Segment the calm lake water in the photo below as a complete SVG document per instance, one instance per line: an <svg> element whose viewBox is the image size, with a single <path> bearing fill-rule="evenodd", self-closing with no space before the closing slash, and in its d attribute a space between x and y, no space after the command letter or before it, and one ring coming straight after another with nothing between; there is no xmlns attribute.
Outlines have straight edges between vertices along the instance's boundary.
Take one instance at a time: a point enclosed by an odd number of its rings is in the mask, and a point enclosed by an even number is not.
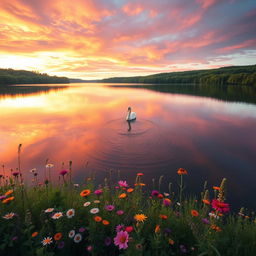
<svg viewBox="0 0 256 256"><path fill-rule="evenodd" d="M207 180L210 188L214 185L218 185L223 177L228 178L228 200L234 208L241 206L256 209L255 195L256 191L255 183L256 173L256 98L250 91L247 98L240 92L236 95L233 90L225 91L218 89L201 89L193 90L188 88L159 86L151 86L142 89L139 85L128 87L123 85L99 84L73 84L65 88L45 89L41 87L21 87L17 90L0 92L0 162L6 166L6 170L17 168L17 145L22 142L22 168L26 173L27 179L31 179L30 169L37 168L39 172L39 178L43 179L45 162L47 158L55 166L52 172L58 173L63 161L67 169L69 160L73 160L74 180L81 183L93 170L99 183L109 175L109 170L113 170L115 178L119 169L121 177L133 183L137 172L143 172L145 182L152 188L152 178L158 178L164 174L163 189L167 191L168 183L172 182L175 189L178 178L176 173L178 168L182 167L188 170L189 174L185 179L187 189L195 193L199 193L203 186L204 181ZM128 105L137 113L137 120L131 124L130 130L125 118Z"/></svg>

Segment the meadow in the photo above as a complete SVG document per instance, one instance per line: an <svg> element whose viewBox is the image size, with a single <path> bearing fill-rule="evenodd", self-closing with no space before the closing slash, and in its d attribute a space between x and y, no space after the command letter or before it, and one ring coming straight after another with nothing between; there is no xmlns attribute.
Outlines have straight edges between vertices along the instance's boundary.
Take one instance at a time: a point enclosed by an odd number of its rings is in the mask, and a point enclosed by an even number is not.
<svg viewBox="0 0 256 256"><path fill-rule="evenodd" d="M115 181L113 177L106 178L104 184L97 185L93 175L87 176L81 184L73 184L72 179L72 162L69 163L69 168L60 170L58 183L52 181L53 164L46 163L43 181L38 180L38 173L36 169L29 170L33 180L33 185L27 185L23 178L24 174L21 170L19 161L19 167L16 171L12 170L9 176L5 175L4 165L1 177L0 202L0 255L122 255L226 255L256 255L256 221L253 213L249 214L242 207L238 213L231 212L231 207L226 201L226 192L227 180L224 178L219 186L215 186L209 190L205 182L201 194L198 198L184 194L185 183L189 181L190 172L182 168L177 170L177 188L175 193L171 182L168 191L161 191L162 175L157 183L153 183L154 189L149 191L147 184L143 183L144 173L137 173L134 184L130 184L118 174Z"/></svg>

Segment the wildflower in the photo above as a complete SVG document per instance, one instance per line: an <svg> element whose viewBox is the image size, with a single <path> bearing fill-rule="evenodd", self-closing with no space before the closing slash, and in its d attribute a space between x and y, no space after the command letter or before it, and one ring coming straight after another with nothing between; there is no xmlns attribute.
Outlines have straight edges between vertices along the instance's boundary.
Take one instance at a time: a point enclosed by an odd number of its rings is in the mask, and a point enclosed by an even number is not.
<svg viewBox="0 0 256 256"><path fill-rule="evenodd" d="M73 184L74 187L79 187L79 184Z"/></svg>
<svg viewBox="0 0 256 256"><path fill-rule="evenodd" d="M13 190L8 190L5 194L5 196L7 196L13 193Z"/></svg>
<svg viewBox="0 0 256 256"><path fill-rule="evenodd" d="M90 195L91 191L88 189L84 189L86 190L81 191L80 196L85 197Z"/></svg>
<svg viewBox="0 0 256 256"><path fill-rule="evenodd" d="M89 202L86 202L82 205L85 207L89 206L91 203L92 202L87 201Z"/></svg>
<svg viewBox="0 0 256 256"><path fill-rule="evenodd" d="M210 201L206 199L202 199L202 202L205 204L210 205Z"/></svg>
<svg viewBox="0 0 256 256"><path fill-rule="evenodd" d="M84 227L80 227L79 230L80 233L83 233L86 229Z"/></svg>
<svg viewBox="0 0 256 256"><path fill-rule="evenodd" d="M64 241L60 241L57 246L59 248L57 249L61 249L64 248L65 244L65 242Z"/></svg>
<svg viewBox="0 0 256 256"><path fill-rule="evenodd" d="M171 205L171 200L167 198L166 198L162 200L164 201L163 202L164 206L168 207L169 206Z"/></svg>
<svg viewBox="0 0 256 256"><path fill-rule="evenodd" d="M70 237L68 238L73 238L75 235L75 230L70 230L68 236Z"/></svg>
<svg viewBox="0 0 256 256"><path fill-rule="evenodd" d="M105 206L105 209L108 211L112 211L116 208L115 207L114 205L109 205Z"/></svg>
<svg viewBox="0 0 256 256"><path fill-rule="evenodd" d="M160 233L160 225L156 225L155 230L156 235L157 234Z"/></svg>
<svg viewBox="0 0 256 256"><path fill-rule="evenodd" d="M120 200L121 199L126 198L127 194L126 196L126 193L123 193L119 195Z"/></svg>
<svg viewBox="0 0 256 256"><path fill-rule="evenodd" d="M159 191L155 190L152 190L151 195L152 196L158 196L159 195Z"/></svg>
<svg viewBox="0 0 256 256"><path fill-rule="evenodd" d="M203 218L202 221L204 224L210 224L210 222L207 218Z"/></svg>
<svg viewBox="0 0 256 256"><path fill-rule="evenodd" d="M132 188L128 188L127 191L129 193L133 192L135 190Z"/></svg>
<svg viewBox="0 0 256 256"><path fill-rule="evenodd" d="M167 193L164 193L166 192L163 193L165 197L167 197L171 194Z"/></svg>
<svg viewBox="0 0 256 256"><path fill-rule="evenodd" d="M211 217L216 218L214 219L219 219L219 216L212 212L211 211L208 215Z"/></svg>
<svg viewBox="0 0 256 256"><path fill-rule="evenodd" d="M0 195L0 200L6 199L7 196L6 195L2 195L1 197Z"/></svg>
<svg viewBox="0 0 256 256"><path fill-rule="evenodd" d="M103 191L102 189L97 189L99 190L95 190L94 193L94 194L99 195L100 195L104 192Z"/></svg>
<svg viewBox="0 0 256 256"><path fill-rule="evenodd" d="M169 217L166 215L165 215L160 214L159 217L164 220L165 220Z"/></svg>
<svg viewBox="0 0 256 256"><path fill-rule="evenodd" d="M99 208L92 208L90 211L91 214L97 214L99 212Z"/></svg>
<svg viewBox="0 0 256 256"><path fill-rule="evenodd" d="M116 211L116 214L119 215L119 216L124 214L124 211L123 210L120 210Z"/></svg>
<svg viewBox="0 0 256 256"><path fill-rule="evenodd" d="M87 251L90 252L93 250L93 246L90 245L86 247Z"/></svg>
<svg viewBox="0 0 256 256"><path fill-rule="evenodd" d="M211 224L211 229L215 230L216 232L220 232L221 230L222 229L218 226L214 224L212 226Z"/></svg>
<svg viewBox="0 0 256 256"><path fill-rule="evenodd" d="M120 180L119 182L118 180L118 185L121 187L126 187L124 188L128 187L128 185L126 181L124 181Z"/></svg>
<svg viewBox="0 0 256 256"><path fill-rule="evenodd" d="M104 241L104 243L106 246L110 246L112 242L112 238L110 237L106 237Z"/></svg>
<svg viewBox="0 0 256 256"><path fill-rule="evenodd" d="M46 213L50 213L54 211L54 208L49 208L44 211Z"/></svg>
<svg viewBox="0 0 256 256"><path fill-rule="evenodd" d="M170 245L174 245L175 242L173 241L175 240L169 239L168 242Z"/></svg>
<svg viewBox="0 0 256 256"><path fill-rule="evenodd" d="M106 226L110 224L111 223L107 220L102 220L102 224Z"/></svg>
<svg viewBox="0 0 256 256"><path fill-rule="evenodd" d="M221 188L217 186L213 186L213 189L219 191L220 189Z"/></svg>
<svg viewBox="0 0 256 256"><path fill-rule="evenodd" d="M144 222L147 218L147 216L143 214L136 214L134 217L134 219L138 222Z"/></svg>
<svg viewBox="0 0 256 256"><path fill-rule="evenodd" d="M54 236L54 239L55 241L59 241L62 237L62 233L58 232L60 233L56 233Z"/></svg>
<svg viewBox="0 0 256 256"><path fill-rule="evenodd" d="M133 231L134 230L132 226L128 226L125 228L125 232L126 231L129 233Z"/></svg>
<svg viewBox="0 0 256 256"><path fill-rule="evenodd" d="M60 175L64 177L68 172L68 170L62 170L59 172L59 176Z"/></svg>
<svg viewBox="0 0 256 256"><path fill-rule="evenodd" d="M116 226L116 231L117 233L124 229L124 225L122 224L120 224Z"/></svg>
<svg viewBox="0 0 256 256"><path fill-rule="evenodd" d="M14 236L13 238L12 236L12 241L16 241L18 238L18 236Z"/></svg>
<svg viewBox="0 0 256 256"><path fill-rule="evenodd" d="M199 214L197 210L191 210L191 215L195 217L199 216Z"/></svg>
<svg viewBox="0 0 256 256"><path fill-rule="evenodd" d="M163 196L160 192L160 195L159 193L157 197L161 199L163 198Z"/></svg>
<svg viewBox="0 0 256 256"><path fill-rule="evenodd" d="M52 243L53 243L52 238L53 237L47 237L45 238L41 241L43 245L44 246L48 245Z"/></svg>
<svg viewBox="0 0 256 256"><path fill-rule="evenodd" d="M15 213L11 212L9 213L7 213L7 214L3 216L3 218L9 220L7 219L12 219L15 215Z"/></svg>
<svg viewBox="0 0 256 256"><path fill-rule="evenodd" d="M51 168L55 166L54 165L50 163L48 165L47 163L45 167L47 168Z"/></svg>
<svg viewBox="0 0 256 256"><path fill-rule="evenodd" d="M135 247L137 250L141 251L143 248L142 244L138 243L140 244L136 244Z"/></svg>
<svg viewBox="0 0 256 256"><path fill-rule="evenodd" d="M77 243L81 242L82 238L82 235L79 233L77 233L74 237L74 242Z"/></svg>
<svg viewBox="0 0 256 256"><path fill-rule="evenodd" d="M141 173L137 173L137 176L143 176L145 174Z"/></svg>
<svg viewBox="0 0 256 256"><path fill-rule="evenodd" d="M15 177L16 177L21 173L17 172L14 172L11 174Z"/></svg>
<svg viewBox="0 0 256 256"><path fill-rule="evenodd" d="M147 184L143 183L136 183L133 185L138 186L145 186Z"/></svg>
<svg viewBox="0 0 256 256"><path fill-rule="evenodd" d="M180 249L181 253L187 253L187 250L185 246L184 245L180 245Z"/></svg>
<svg viewBox="0 0 256 256"><path fill-rule="evenodd" d="M72 218L75 214L75 210L73 209L69 209L66 213L66 215L68 218Z"/></svg>
<svg viewBox="0 0 256 256"><path fill-rule="evenodd" d="M8 198L7 198L3 200L2 201L3 204L7 204L11 201L14 200L14 197L10 197Z"/></svg>
<svg viewBox="0 0 256 256"><path fill-rule="evenodd" d="M212 201L212 208L222 213L226 213L229 212L230 208L229 210L229 204L218 201L220 200L214 199Z"/></svg>
<svg viewBox="0 0 256 256"><path fill-rule="evenodd" d="M187 170L183 169L184 168L179 168L177 172L179 176L180 175L188 174Z"/></svg>
<svg viewBox="0 0 256 256"><path fill-rule="evenodd" d="M120 233L119 231L114 239L114 244L117 246L119 246L119 250L123 249L127 249L128 248L128 244L127 244L129 240L129 234L125 231L120 231Z"/></svg>
<svg viewBox="0 0 256 256"><path fill-rule="evenodd" d="M37 232L33 232L31 236L32 238L36 237L39 233Z"/></svg>
<svg viewBox="0 0 256 256"><path fill-rule="evenodd" d="M63 215L63 213L62 212L58 212L54 214L51 218L54 219L58 219L62 217Z"/></svg>
<svg viewBox="0 0 256 256"><path fill-rule="evenodd" d="M103 219L99 216L95 216L94 218L95 222L101 222L102 220Z"/></svg>
<svg viewBox="0 0 256 256"><path fill-rule="evenodd" d="M94 200L93 202L97 204L101 203L100 202L100 200Z"/></svg>

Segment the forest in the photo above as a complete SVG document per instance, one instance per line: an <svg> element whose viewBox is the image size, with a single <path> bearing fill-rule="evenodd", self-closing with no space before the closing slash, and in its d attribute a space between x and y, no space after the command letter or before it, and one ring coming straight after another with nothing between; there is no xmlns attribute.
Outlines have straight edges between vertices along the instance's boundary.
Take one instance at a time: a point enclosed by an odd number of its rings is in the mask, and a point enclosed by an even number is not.
<svg viewBox="0 0 256 256"><path fill-rule="evenodd" d="M127 77L119 77L109 78L101 80L101 82L116 83L142 83L165 84L181 84L193 84L216 85L228 85L251 86L256 87L256 65L250 65L248 66L236 66L224 67L216 69L202 70L189 71L179 72L161 73L152 75L145 76Z"/></svg>
<svg viewBox="0 0 256 256"><path fill-rule="evenodd" d="M0 85L22 84L48 84L65 83L69 83L69 79L65 77L49 76L48 74L36 72L22 70L4 69L0 69Z"/></svg>

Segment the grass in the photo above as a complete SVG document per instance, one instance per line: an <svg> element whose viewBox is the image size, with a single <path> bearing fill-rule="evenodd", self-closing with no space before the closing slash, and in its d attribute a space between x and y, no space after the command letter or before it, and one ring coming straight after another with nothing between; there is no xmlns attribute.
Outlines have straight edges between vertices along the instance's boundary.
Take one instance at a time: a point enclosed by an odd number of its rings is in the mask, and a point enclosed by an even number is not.
<svg viewBox="0 0 256 256"><path fill-rule="evenodd" d="M143 174L139 173L135 178L135 184L128 185L125 181L112 184L106 179L104 185L96 185L93 178L86 178L83 184L73 184L71 178L71 161L68 173L62 171L62 175L59 184L54 184L47 179L43 184L38 183L36 169L32 173L36 183L32 186L24 186L20 171L11 178L7 179L2 175L1 180L0 194L1 198L0 209L0 255L50 255L156 255L194 255L201 256L208 255L243 256L256 255L256 225L254 215L247 216L242 208L238 214L229 212L229 205L225 203L226 187L226 179L223 180L219 187L215 187L214 198L210 199L208 190L205 184L200 198L184 197L184 183L189 177L187 171L181 168L178 171L179 191L176 195L171 191L148 191L147 186L143 182ZM44 245L43 241L48 237L49 244ZM61 217L54 219L57 212ZM159 183L160 189L162 180L161 176Z"/></svg>

